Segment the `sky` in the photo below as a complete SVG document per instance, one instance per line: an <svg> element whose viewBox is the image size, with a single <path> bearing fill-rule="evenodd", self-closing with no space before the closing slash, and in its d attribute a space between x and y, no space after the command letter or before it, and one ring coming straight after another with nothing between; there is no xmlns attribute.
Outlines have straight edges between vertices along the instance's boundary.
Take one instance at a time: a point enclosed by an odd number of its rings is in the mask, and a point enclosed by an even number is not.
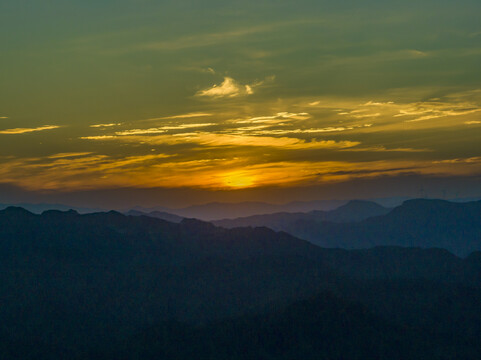
<svg viewBox="0 0 481 360"><path fill-rule="evenodd" d="M155 205L186 205L197 202L254 200L277 202L300 200L409 196L458 197L481 196L481 4L478 0L442 1L421 0L389 1L258 0L254 1L48 0L43 1L1 0L0 9L0 201L59 201L98 206Z"/></svg>

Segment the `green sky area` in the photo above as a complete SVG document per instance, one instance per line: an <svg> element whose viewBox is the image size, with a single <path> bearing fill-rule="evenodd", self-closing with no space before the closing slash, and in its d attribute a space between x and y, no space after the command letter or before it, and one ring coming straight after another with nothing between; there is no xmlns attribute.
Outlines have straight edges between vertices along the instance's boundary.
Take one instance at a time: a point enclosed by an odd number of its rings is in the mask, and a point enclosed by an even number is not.
<svg viewBox="0 0 481 360"><path fill-rule="evenodd" d="M282 1L252 1L48 0L39 2L2 0L0 6L0 203L10 193L10 201L41 198L69 201L69 194L103 193L106 205L124 194L132 200L138 192L154 194L122 203L161 203L166 191L178 194L178 204L211 200L258 200L279 202L299 199L418 195L420 186L433 192L481 196L481 2L477 1Z"/></svg>

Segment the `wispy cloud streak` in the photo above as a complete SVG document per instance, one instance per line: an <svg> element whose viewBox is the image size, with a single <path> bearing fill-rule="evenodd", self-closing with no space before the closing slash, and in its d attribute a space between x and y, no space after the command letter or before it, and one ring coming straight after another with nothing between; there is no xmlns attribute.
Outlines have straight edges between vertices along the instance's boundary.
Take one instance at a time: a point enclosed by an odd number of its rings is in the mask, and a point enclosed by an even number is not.
<svg viewBox="0 0 481 360"><path fill-rule="evenodd" d="M2 130L0 130L0 134L6 134L10 135L17 134L21 134L35 132L43 131L47 130L56 129L60 127L61 126L53 125L44 125L44 126L33 128L17 128Z"/></svg>

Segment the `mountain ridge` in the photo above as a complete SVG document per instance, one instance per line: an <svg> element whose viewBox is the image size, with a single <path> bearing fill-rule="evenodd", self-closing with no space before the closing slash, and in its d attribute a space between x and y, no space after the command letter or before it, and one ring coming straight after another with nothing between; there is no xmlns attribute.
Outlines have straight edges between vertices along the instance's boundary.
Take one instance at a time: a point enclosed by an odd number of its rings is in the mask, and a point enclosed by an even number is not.
<svg viewBox="0 0 481 360"><path fill-rule="evenodd" d="M305 214L282 214L278 216L262 216L233 220L224 220L213 223L230 228L237 226L267 226L279 231L284 231L322 247L331 248L360 249L377 246L434 247L444 248L460 256L468 256L471 252L481 250L481 201L477 201L462 203L430 199L412 199L395 208L372 212L359 208L367 203L353 203L348 208L347 215L342 215L343 207L327 213L314 212ZM352 214L349 208L355 208Z"/></svg>
<svg viewBox="0 0 481 360"><path fill-rule="evenodd" d="M369 217L383 215L389 212L391 208L386 208L374 202L365 200L352 200L335 209L327 211L316 210L305 213L289 213L285 212L263 215L256 215L248 217L233 219L224 219L212 222L216 225L229 228L248 226L266 226L276 230L281 230L289 232L289 225L299 221L304 221L306 220L316 222L326 221L337 222L355 222L363 220Z"/></svg>
<svg viewBox="0 0 481 360"><path fill-rule="evenodd" d="M476 252L464 260L442 249L387 247L359 250L324 249L283 232L276 232L265 227L225 229L194 219L184 219L180 224L145 216L127 216L115 211L87 214L53 211L37 215L17 207L0 211L0 289L2 328L10 335L0 339L0 353L16 354L18 345L35 355L23 358L48 359L59 350L59 358L109 349L110 344L128 343L132 336L163 322L175 320L186 324L188 332L207 328L205 336L236 329L254 315L271 322L272 317L281 319L288 305L327 292L343 301L359 303L365 310L389 324L385 331L393 336L397 333L392 326L405 326L410 329L436 324L435 338L448 335L456 341L475 339L477 324L481 322L481 302L477 302L481 281L481 255ZM342 311L331 314L334 320L347 316L355 326L370 328L370 318L342 315ZM316 315L316 307L307 306L305 320ZM463 318L453 334L451 317ZM279 322L274 321L272 337L283 328ZM255 322L249 322L245 332L256 331ZM314 343L316 328L305 340ZM233 328L221 322L234 318ZM158 338L155 334L152 343L145 344L154 346ZM78 358L92 358L89 354Z"/></svg>

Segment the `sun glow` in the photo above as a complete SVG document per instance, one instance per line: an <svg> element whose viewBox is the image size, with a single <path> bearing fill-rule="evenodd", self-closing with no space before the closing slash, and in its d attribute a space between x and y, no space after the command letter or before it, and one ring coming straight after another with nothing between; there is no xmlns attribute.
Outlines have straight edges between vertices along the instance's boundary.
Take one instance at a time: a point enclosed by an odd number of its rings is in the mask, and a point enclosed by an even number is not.
<svg viewBox="0 0 481 360"><path fill-rule="evenodd" d="M234 171L225 174L222 176L223 180L223 184L227 187L232 188L246 188L255 185L256 177L249 175L242 171Z"/></svg>

